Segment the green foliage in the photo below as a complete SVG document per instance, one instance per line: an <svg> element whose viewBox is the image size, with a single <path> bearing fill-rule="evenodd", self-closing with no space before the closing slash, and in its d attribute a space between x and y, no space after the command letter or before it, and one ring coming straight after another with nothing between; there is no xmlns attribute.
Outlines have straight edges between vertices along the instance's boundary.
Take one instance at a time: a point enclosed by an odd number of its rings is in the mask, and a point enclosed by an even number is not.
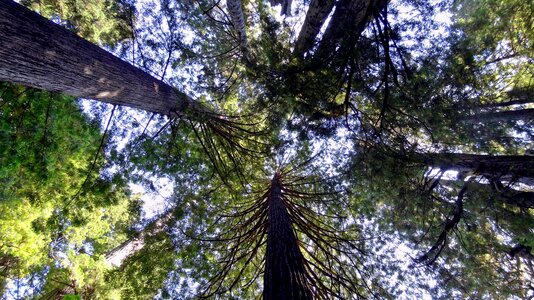
<svg viewBox="0 0 534 300"><path fill-rule="evenodd" d="M119 267L107 273L106 278L106 283L113 288L114 296L117 299L147 299L154 298L162 287L170 272L175 269L175 257L173 244L167 232L164 231L157 234L150 236L144 240L144 244L143 248L127 258Z"/></svg>
<svg viewBox="0 0 534 300"><path fill-rule="evenodd" d="M60 282L73 282L79 287L96 285L93 281L86 281L92 263L96 271L102 268L102 255L126 237L129 227L137 219L136 202L129 197L120 181L102 178L92 169L93 159L101 138L97 128L83 115L73 98L53 93L2 83L0 87L2 106L0 117L1 138L0 180L3 184L0 202L0 231L2 238L0 253L2 260L1 276L2 286L10 279L23 278L35 272L45 271L51 279L58 272L68 279ZM48 283L55 288L45 286L45 290L58 288L56 283ZM104 162L101 158L93 162L99 166ZM67 253L65 259L58 260L62 253ZM92 183L87 184L86 177ZM97 280L97 275L90 280Z"/></svg>
<svg viewBox="0 0 534 300"><path fill-rule="evenodd" d="M116 44L132 37L133 25L135 17L135 11L134 4L127 1L110 1L100 0L96 1L70 0L23 0L22 4L38 12L42 15L46 17L59 22L79 35L90 41L101 45L112 46Z"/></svg>

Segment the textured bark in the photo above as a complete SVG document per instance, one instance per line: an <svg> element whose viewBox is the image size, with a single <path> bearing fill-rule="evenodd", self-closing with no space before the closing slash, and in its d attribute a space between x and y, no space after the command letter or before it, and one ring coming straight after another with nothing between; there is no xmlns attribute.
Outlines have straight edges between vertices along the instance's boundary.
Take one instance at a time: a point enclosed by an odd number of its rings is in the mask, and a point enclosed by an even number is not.
<svg viewBox="0 0 534 300"><path fill-rule="evenodd" d="M308 282L304 258L300 250L296 236L293 230L292 224L282 192L282 185L280 181L280 175L276 174L272 180L268 198L268 214L267 245L265 263L264 283L263 300L287 300L312 299L312 294Z"/></svg>
<svg viewBox="0 0 534 300"><path fill-rule="evenodd" d="M342 55L346 55L354 45L373 17L375 13L382 10L387 4L387 0L341 0L336 3L336 8L331 20L327 27L315 54L314 58L323 61L327 60L333 53L337 52Z"/></svg>
<svg viewBox="0 0 534 300"><path fill-rule="evenodd" d="M534 109L521 109L519 110L514 110L495 112L480 113L475 115L466 117L464 121L468 123L478 123L497 122L516 121L520 120L529 121L534 119Z"/></svg>
<svg viewBox="0 0 534 300"><path fill-rule="evenodd" d="M10 0L0 0L0 80L13 82L46 90L62 92L77 97L99 100L113 104L122 105L161 114L168 114L172 111L180 111L193 103L191 98L128 63L123 61L95 45L77 36L73 33Z"/></svg>
<svg viewBox="0 0 534 300"><path fill-rule="evenodd" d="M237 33L240 47L241 51L245 54L248 54L248 44L245 25L243 9L242 8L242 4L241 0L227 0L228 13L232 22L233 26Z"/></svg>
<svg viewBox="0 0 534 300"><path fill-rule="evenodd" d="M334 6L335 0L311 0L306 16L295 45L294 51L294 55L298 57L303 57L305 53L311 49L320 30Z"/></svg>
<svg viewBox="0 0 534 300"><path fill-rule="evenodd" d="M416 155L415 161L431 166L449 170L453 170L487 176L488 178L505 177L518 180L523 177L534 178L534 156L524 156L514 155L506 156L504 155L498 156L456 153L428 153Z"/></svg>

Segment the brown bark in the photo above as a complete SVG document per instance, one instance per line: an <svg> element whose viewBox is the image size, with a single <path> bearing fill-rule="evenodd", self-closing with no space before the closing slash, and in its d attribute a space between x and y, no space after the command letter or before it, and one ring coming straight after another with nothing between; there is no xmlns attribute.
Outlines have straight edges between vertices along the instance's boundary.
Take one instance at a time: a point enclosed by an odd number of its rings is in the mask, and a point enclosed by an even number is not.
<svg viewBox="0 0 534 300"><path fill-rule="evenodd" d="M264 300L285 300L312 299L312 293L308 281L304 258L299 248L298 242L292 226L292 222L286 206L282 191L282 185L280 175L276 174L272 180L268 198L267 246L265 260L264 286L263 297Z"/></svg>
<svg viewBox="0 0 534 300"><path fill-rule="evenodd" d="M172 111L182 112L185 107L194 103L191 98L148 74L67 30L20 5L10 0L0 0L0 80L12 82L47 90L62 92L77 97L99 100L113 104L122 105L161 114L168 114Z"/></svg>
<svg viewBox="0 0 534 300"><path fill-rule="evenodd" d="M497 122L516 121L521 120L528 121L534 119L534 109L522 109L518 110L511 110L507 111L491 112L481 113L467 117L463 120L468 123L478 123Z"/></svg>

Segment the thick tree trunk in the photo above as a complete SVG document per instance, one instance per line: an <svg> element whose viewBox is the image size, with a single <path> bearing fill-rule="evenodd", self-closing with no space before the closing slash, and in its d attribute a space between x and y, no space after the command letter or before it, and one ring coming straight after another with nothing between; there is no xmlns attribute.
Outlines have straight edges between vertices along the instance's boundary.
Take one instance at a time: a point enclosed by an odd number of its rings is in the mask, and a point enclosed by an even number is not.
<svg viewBox="0 0 534 300"><path fill-rule="evenodd" d="M327 27L315 54L314 59L327 62L334 52L342 56L347 54L356 42L371 20L376 12L381 11L387 4L387 0L341 0L336 3L336 8L331 20Z"/></svg>
<svg viewBox="0 0 534 300"><path fill-rule="evenodd" d="M308 52L313 47L316 38L320 30L334 6L335 2L334 0L311 0L306 16L294 48L294 55L302 58L306 52Z"/></svg>
<svg viewBox="0 0 534 300"><path fill-rule="evenodd" d="M534 178L534 156L525 156L513 155L507 156L503 155L499 156L471 154L455 153L426 153L416 155L415 161L434 167L448 170L452 170L486 176L489 178L508 178L512 180L520 180L524 177L529 178Z"/></svg>
<svg viewBox="0 0 534 300"><path fill-rule="evenodd" d="M0 0L0 80L12 82L47 90L62 92L76 97L96 99L113 104L122 105L161 114L168 114L172 111L180 112L186 107L193 104L192 99L157 79L69 31L14 2L9 0Z"/></svg>
<svg viewBox="0 0 534 300"><path fill-rule="evenodd" d="M304 258L300 250L296 236L293 230L292 224L282 192L282 185L280 181L280 175L276 174L272 180L268 198L268 214L267 245L265 261L263 300L289 300L312 299L312 294L308 281Z"/></svg>
<svg viewBox="0 0 534 300"><path fill-rule="evenodd" d="M469 116L463 120L467 123L478 123L497 122L516 121L520 120L529 121L534 119L534 109L521 109L519 110L514 110L495 112L480 113L475 115Z"/></svg>

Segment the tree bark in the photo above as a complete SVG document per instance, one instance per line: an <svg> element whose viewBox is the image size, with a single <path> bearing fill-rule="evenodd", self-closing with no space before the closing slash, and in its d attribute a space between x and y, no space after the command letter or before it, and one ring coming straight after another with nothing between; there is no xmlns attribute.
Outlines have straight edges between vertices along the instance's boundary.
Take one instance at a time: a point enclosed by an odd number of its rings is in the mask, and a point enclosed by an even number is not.
<svg viewBox="0 0 534 300"><path fill-rule="evenodd" d="M282 191L282 186L280 174L276 174L272 180L269 192L268 203L267 246L265 260L264 287L263 296L263 300L289 300L312 299L312 293L308 281L304 258L299 248L298 242L292 226L292 222L286 206Z"/></svg>
<svg viewBox="0 0 534 300"><path fill-rule="evenodd" d="M516 105L522 105L527 104L534 103L534 98L528 98L523 99L515 99L502 102L497 102L484 104L477 107L483 108L487 108L504 107Z"/></svg>
<svg viewBox="0 0 534 300"><path fill-rule="evenodd" d="M10 0L0 0L0 80L13 82L46 90L62 92L76 97L93 99L166 115L173 111L180 112L189 105L195 105L191 98L148 74L67 30L20 5Z"/></svg>
<svg viewBox="0 0 534 300"><path fill-rule="evenodd" d="M455 153L421 153L416 155L415 161L430 166L443 169L469 173L485 176L489 178L501 178L505 177L514 180L519 180L524 177L529 178L534 178L534 156L506 155L497 156L473 154Z"/></svg>
<svg viewBox="0 0 534 300"><path fill-rule="evenodd" d="M381 11L387 4L387 0L341 0L336 3L336 8L331 20L327 27L315 54L313 59L324 61L329 60L333 53L337 53L342 56L347 54L358 39L369 23L372 19L375 12Z"/></svg>
<svg viewBox="0 0 534 300"><path fill-rule="evenodd" d="M240 48L244 55L248 55L248 45L244 15L242 7L242 0L227 0L228 13L232 22L232 24L238 36L237 36Z"/></svg>
<svg viewBox="0 0 534 300"><path fill-rule="evenodd" d="M471 124L476 123L498 122L515 121L521 120L528 121L534 119L534 109L522 109L518 110L511 110L507 111L491 112L481 113L474 115L466 117L464 121Z"/></svg>
<svg viewBox="0 0 534 300"><path fill-rule="evenodd" d="M312 0L310 4L303 24L298 36L293 53L298 57L303 57L305 53L312 49L316 38L320 30L334 6L335 2L334 0Z"/></svg>

